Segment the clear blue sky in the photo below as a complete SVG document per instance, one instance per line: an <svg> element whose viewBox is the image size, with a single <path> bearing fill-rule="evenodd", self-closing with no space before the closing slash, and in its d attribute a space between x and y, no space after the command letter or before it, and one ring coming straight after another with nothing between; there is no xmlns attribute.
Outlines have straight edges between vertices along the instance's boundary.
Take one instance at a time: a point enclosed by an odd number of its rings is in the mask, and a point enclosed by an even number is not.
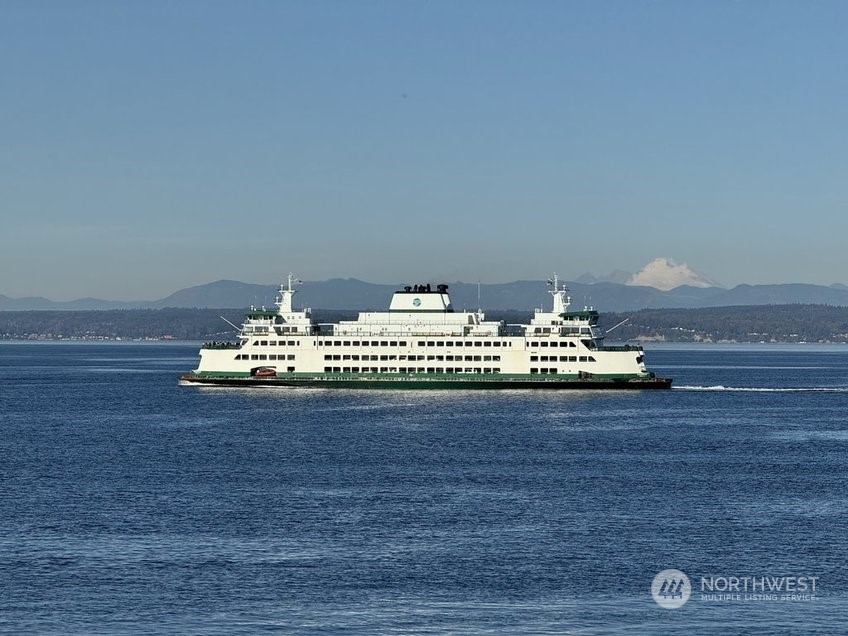
<svg viewBox="0 0 848 636"><path fill-rule="evenodd" d="M437 279L494 282L638 269L656 256L670 256L723 283L848 282L848 2L513 1L213 1L145 2L0 0L0 294L127 299L158 298L180 288L224 278L274 284L290 270L302 278L356 277L375 282Z"/></svg>

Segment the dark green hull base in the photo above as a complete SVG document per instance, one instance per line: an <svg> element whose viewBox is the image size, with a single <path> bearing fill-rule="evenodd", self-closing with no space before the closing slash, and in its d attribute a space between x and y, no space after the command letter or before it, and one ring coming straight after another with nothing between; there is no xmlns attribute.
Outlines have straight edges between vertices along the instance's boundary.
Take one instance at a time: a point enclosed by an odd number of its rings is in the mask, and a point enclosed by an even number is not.
<svg viewBox="0 0 848 636"><path fill-rule="evenodd" d="M593 378L559 379L547 377L543 379L512 379L496 378L483 380L478 378L465 380L457 379L433 379L412 377L405 379L394 377L384 379L366 378L350 378L311 376L303 377L262 377L206 376L187 374L180 377L180 382L194 384L233 387L290 387L313 388L428 390L442 389L465 390L494 389L540 389L625 390L670 389L673 379L658 377L621 379L603 378Z"/></svg>

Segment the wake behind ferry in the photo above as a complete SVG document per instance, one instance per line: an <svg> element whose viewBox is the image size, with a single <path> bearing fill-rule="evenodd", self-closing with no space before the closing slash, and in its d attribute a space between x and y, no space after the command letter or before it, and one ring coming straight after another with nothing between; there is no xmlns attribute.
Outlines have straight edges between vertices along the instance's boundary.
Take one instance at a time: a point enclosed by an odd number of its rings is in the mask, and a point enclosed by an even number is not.
<svg viewBox="0 0 848 636"><path fill-rule="evenodd" d="M280 285L275 310L251 308L239 330L237 342L207 343L201 346L198 368L180 377L180 383L237 386L278 386L336 388L467 389L670 389L672 382L647 370L641 345L604 345L604 331L598 326L599 314L593 308L571 311L567 288L554 276L551 280L552 310L537 309L529 324L506 324L502 321L486 321L483 311L454 311L446 284L420 284L406 286L393 294L387 312L360 312L356 320L316 324L309 308L293 309L294 277L289 274L286 285Z"/></svg>

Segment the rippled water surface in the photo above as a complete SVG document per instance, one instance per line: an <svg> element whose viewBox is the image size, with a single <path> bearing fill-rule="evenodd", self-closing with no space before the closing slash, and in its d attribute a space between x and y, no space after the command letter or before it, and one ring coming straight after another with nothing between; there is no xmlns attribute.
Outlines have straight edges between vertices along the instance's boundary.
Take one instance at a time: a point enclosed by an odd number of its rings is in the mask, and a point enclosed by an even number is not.
<svg viewBox="0 0 848 636"><path fill-rule="evenodd" d="M839 633L848 630L844 609L848 606L848 347L668 347L649 349L648 362L657 372L675 377L674 390L638 392L405 392L179 387L175 377L196 363L196 346L168 344L2 344L0 352L0 632L21 634L110 633L543 633ZM702 598L702 578L817 577L813 598L764 600ZM691 580L692 596L679 610L663 609L651 597L651 582L659 570L681 569Z"/></svg>

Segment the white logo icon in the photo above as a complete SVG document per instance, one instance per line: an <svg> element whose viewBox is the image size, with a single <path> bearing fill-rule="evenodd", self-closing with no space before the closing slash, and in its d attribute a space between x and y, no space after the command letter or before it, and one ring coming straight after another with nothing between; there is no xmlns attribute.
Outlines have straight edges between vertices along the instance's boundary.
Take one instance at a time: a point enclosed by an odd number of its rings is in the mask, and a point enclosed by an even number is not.
<svg viewBox="0 0 848 636"><path fill-rule="evenodd" d="M653 597L657 604L666 609L675 609L680 607L688 601L691 594L691 584L688 577L682 571L675 569L667 569L658 573L654 578L651 587L651 592Z"/></svg>

